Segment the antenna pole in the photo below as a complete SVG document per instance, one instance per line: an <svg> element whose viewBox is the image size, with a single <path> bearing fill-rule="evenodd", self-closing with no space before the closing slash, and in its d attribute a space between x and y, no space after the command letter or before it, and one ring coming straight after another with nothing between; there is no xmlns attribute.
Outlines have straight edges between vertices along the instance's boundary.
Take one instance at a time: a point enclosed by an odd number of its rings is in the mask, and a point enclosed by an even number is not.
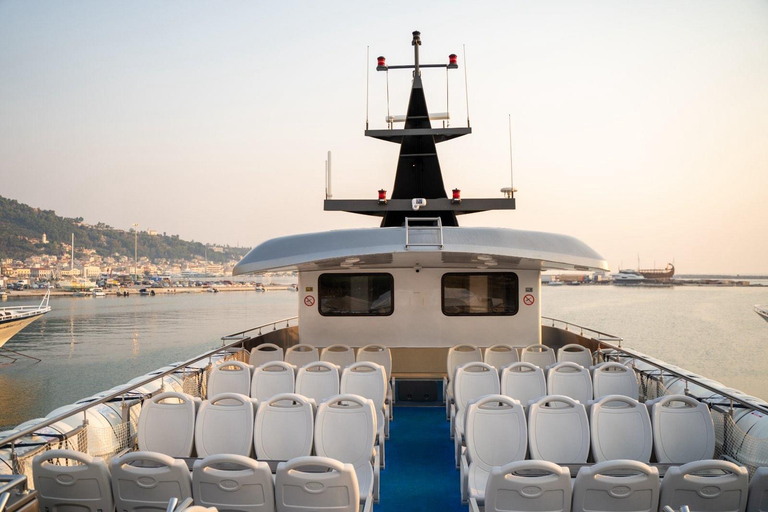
<svg viewBox="0 0 768 512"><path fill-rule="evenodd" d="M510 162L510 172L511 176L510 187L514 192L514 184L513 161L512 142L511 119L511 114L509 114L509 140Z"/></svg>
<svg viewBox="0 0 768 512"><path fill-rule="evenodd" d="M468 87L467 70L468 66L466 54L466 50L465 45L462 45L463 49L464 59L464 63L465 85L466 103L467 119L467 127L470 127L469 103L468 98Z"/></svg>
<svg viewBox="0 0 768 512"><path fill-rule="evenodd" d="M366 48L366 117L366 121L365 125L367 131L369 127L369 63L369 51L370 47L368 45Z"/></svg>
<svg viewBox="0 0 768 512"><path fill-rule="evenodd" d="M412 45L414 46L415 76L420 75L419 47L421 44L420 35L420 31L413 31L413 38Z"/></svg>
<svg viewBox="0 0 768 512"><path fill-rule="evenodd" d="M326 173L327 171L326 177L327 181L326 194L326 198L330 199L332 197L331 170L331 151L328 151L326 165Z"/></svg>

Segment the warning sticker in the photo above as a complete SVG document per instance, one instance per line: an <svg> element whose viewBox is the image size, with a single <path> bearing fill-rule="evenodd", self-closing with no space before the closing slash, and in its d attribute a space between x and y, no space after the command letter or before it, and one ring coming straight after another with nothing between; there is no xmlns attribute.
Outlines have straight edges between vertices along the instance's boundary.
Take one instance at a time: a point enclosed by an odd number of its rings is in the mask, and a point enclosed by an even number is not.
<svg viewBox="0 0 768 512"><path fill-rule="evenodd" d="M306 295L304 299L304 304L309 307L313 306L315 303L315 298L311 295Z"/></svg>
<svg viewBox="0 0 768 512"><path fill-rule="evenodd" d="M535 299L533 295L531 294L526 294L523 298L523 300L524 304L529 306L534 304L535 303Z"/></svg>

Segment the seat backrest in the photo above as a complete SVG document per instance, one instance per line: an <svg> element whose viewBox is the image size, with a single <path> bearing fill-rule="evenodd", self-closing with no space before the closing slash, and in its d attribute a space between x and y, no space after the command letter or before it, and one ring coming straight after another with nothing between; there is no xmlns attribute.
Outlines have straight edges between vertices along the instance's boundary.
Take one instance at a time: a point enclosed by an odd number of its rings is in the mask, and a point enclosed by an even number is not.
<svg viewBox="0 0 768 512"><path fill-rule="evenodd" d="M648 463L652 452L652 434L650 418L646 406L631 398L621 395L608 395L595 402L591 407L590 421L591 443L591 450L593 458L596 462L621 459L626 459Z"/></svg>
<svg viewBox="0 0 768 512"><path fill-rule="evenodd" d="M236 393L248 395L251 387L251 377L253 368L248 364L235 360L231 360L213 366L207 383L207 399L222 393Z"/></svg>
<svg viewBox="0 0 768 512"><path fill-rule="evenodd" d="M482 353L479 347L469 344L460 344L449 348L447 356L447 373L449 382L452 381L455 375L457 367L472 362L482 362Z"/></svg>
<svg viewBox="0 0 768 512"><path fill-rule="evenodd" d="M529 401L537 399L547 394L545 377L543 369L531 363L519 362L511 365L503 369L501 375L501 394L505 395L520 401L524 408L527 408Z"/></svg>
<svg viewBox="0 0 768 512"><path fill-rule="evenodd" d="M510 462L525 459L527 448L527 428L525 411L517 400L497 394L482 397L468 406L465 431L467 448L473 465L477 465L486 472L490 472L492 467L505 465Z"/></svg>
<svg viewBox="0 0 768 512"><path fill-rule="evenodd" d="M588 422L585 407L568 396L550 395L541 398L529 406L529 440L530 458L550 461L563 464L580 463L585 463L589 454L590 438Z"/></svg>
<svg viewBox="0 0 768 512"><path fill-rule="evenodd" d="M190 457L193 451L196 408L195 401L188 395L176 392L164 392L151 397L144 401L141 408L138 427L138 444L139 450L163 453L172 457Z"/></svg>
<svg viewBox="0 0 768 512"><path fill-rule="evenodd" d="M253 401L246 395L231 393L224 393L202 403L198 412L195 429L195 444L198 457L205 457L223 453L250 456L253 439L254 415Z"/></svg>
<svg viewBox="0 0 768 512"><path fill-rule="evenodd" d="M748 472L745 468L727 461L719 460L700 460L679 466L673 466L668 469L661 483L660 507L669 506L676 510L685 504L692 511L744 512L747 504L748 482Z"/></svg>
<svg viewBox="0 0 768 512"><path fill-rule="evenodd" d="M293 393L295 388L294 367L287 362L275 361L258 366L254 371L250 392L250 396L260 401L267 400L276 394Z"/></svg>
<svg viewBox="0 0 768 512"><path fill-rule="evenodd" d="M652 406L651 416L654 444L654 453L658 462L662 463L683 464L694 461L709 459L713 457L715 446L714 424L707 405L685 395L668 395L658 399Z"/></svg>
<svg viewBox="0 0 768 512"><path fill-rule="evenodd" d="M596 366L593 370L594 398L598 399L608 395L623 395L638 400L639 396L639 390L637 378L635 372L632 368L617 362L607 362Z"/></svg>
<svg viewBox="0 0 768 512"><path fill-rule="evenodd" d="M637 461L627 460L616 460L603 462L580 468L575 480L572 501L572 512L657 512L659 507L659 478L658 469Z"/></svg>
<svg viewBox="0 0 768 512"><path fill-rule="evenodd" d="M111 485L110 473L105 462L101 459L73 450L50 450L33 457L33 480L38 496L40 510L81 510L85 512L112 511L114 507ZM63 458L67 460L66 466L59 464ZM70 465L71 461L78 464ZM56 464L50 461L57 460Z"/></svg>
<svg viewBox="0 0 768 512"><path fill-rule="evenodd" d="M521 356L521 361L531 363L544 369L548 366L556 363L555 352L548 346L541 344L533 344L523 348Z"/></svg>
<svg viewBox="0 0 768 512"><path fill-rule="evenodd" d="M547 461L537 460L523 460L492 468L487 484L485 494L485 512L526 511L571 512L571 481L569 469Z"/></svg>
<svg viewBox="0 0 768 512"><path fill-rule="evenodd" d="M301 367L311 362L318 361L319 359L318 349L312 345L306 344L298 344L288 348L285 354L285 362L289 363L297 367Z"/></svg>
<svg viewBox="0 0 768 512"><path fill-rule="evenodd" d="M593 392L592 387L592 380L589 370L576 363L570 362L562 362L551 366L547 371L547 390L549 395L561 395L568 396L584 404L591 400Z"/></svg>
<svg viewBox="0 0 768 512"><path fill-rule="evenodd" d="M192 497L191 475L185 462L159 453L138 451L140 452L130 452L115 458L110 463L110 469L112 477L112 489L117 510L130 512L156 509L165 510L169 501L174 497L181 501Z"/></svg>
<svg viewBox="0 0 768 512"><path fill-rule="evenodd" d="M268 362L277 361L283 361L284 353L283 348L275 344L269 343L263 343L251 349L249 362L252 366L256 367Z"/></svg>
<svg viewBox="0 0 768 512"><path fill-rule="evenodd" d="M372 400L356 395L338 395L319 405L315 425L315 451L318 456L327 457L351 464L357 468L369 463L369 466L377 429L376 422L376 414Z"/></svg>
<svg viewBox="0 0 768 512"><path fill-rule="evenodd" d="M230 510L235 509L246 512L273 512L275 508L274 497L274 485L271 472L267 463L239 455L225 454L217 454L195 461L192 474L192 486L195 503L202 506L216 507L220 510Z"/></svg>
<svg viewBox="0 0 768 512"><path fill-rule="evenodd" d="M367 361L376 363L384 367L388 381L391 377L392 367L392 358L390 348L385 346L374 344L362 346L358 351L357 356L357 361Z"/></svg>
<svg viewBox="0 0 768 512"><path fill-rule="evenodd" d="M342 344L334 344L322 349L319 360L333 363L343 369L355 362L355 352L350 346Z"/></svg>
<svg viewBox="0 0 768 512"><path fill-rule="evenodd" d="M295 394L279 394L259 404L254 430L254 446L257 459L265 460L286 460L311 454L314 429L314 421L312 405L305 397Z"/></svg>
<svg viewBox="0 0 768 512"><path fill-rule="evenodd" d="M768 467L758 467L750 480L748 496L747 512L768 512Z"/></svg>
<svg viewBox="0 0 768 512"><path fill-rule="evenodd" d="M500 390L499 378L496 369L488 364L480 362L471 362L457 368L454 384L454 390L456 406L460 410L465 410L471 400L475 400L485 395L498 395Z"/></svg>
<svg viewBox="0 0 768 512"><path fill-rule="evenodd" d="M317 361L306 365L299 369L296 377L295 388L296 393L312 399L318 404L330 397L339 394L340 380L338 369L335 364L322 361Z"/></svg>
<svg viewBox="0 0 768 512"><path fill-rule="evenodd" d="M360 497L357 477L353 466L328 457L308 456L293 459L278 465L275 480L275 494L276 508L278 512L315 512L319 510L333 512L358 512Z"/></svg>
<svg viewBox="0 0 768 512"><path fill-rule="evenodd" d="M591 351L587 347L577 344L568 344L558 349L557 354L557 362L574 362L588 369L593 365L593 359Z"/></svg>
<svg viewBox="0 0 768 512"><path fill-rule="evenodd" d="M372 362L362 361L353 364L344 369L341 379L340 389L340 393L345 394L352 394L359 395L372 400L377 411L382 408L386 397L388 387L385 370L382 366Z"/></svg>
<svg viewBox="0 0 768 512"><path fill-rule="evenodd" d="M494 367L500 373L504 367L519 361L518 354L516 348L510 345L502 344L497 344L486 348L484 356L484 362Z"/></svg>

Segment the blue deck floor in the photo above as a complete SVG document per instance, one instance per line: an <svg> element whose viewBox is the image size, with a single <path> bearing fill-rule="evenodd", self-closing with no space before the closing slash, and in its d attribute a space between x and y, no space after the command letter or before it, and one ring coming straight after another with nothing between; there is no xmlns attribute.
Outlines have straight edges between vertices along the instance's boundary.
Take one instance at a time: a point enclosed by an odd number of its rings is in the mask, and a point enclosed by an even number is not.
<svg viewBox="0 0 768 512"><path fill-rule="evenodd" d="M397 512L429 510L467 512L467 505L461 506L459 483L459 471L454 468L453 441L449 439L449 423L445 420L445 407L395 407L394 420L390 425L390 438L386 444L386 468L381 474L381 502L374 507L374 512Z"/></svg>

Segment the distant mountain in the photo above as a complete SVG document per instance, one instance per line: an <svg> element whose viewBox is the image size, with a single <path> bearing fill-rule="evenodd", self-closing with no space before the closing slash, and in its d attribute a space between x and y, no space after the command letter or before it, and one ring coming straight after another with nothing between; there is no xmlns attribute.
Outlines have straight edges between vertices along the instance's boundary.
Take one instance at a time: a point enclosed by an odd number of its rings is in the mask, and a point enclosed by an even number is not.
<svg viewBox="0 0 768 512"><path fill-rule="evenodd" d="M29 256L43 254L62 255L63 249L62 244L70 244L72 232L75 236L76 254L78 249L93 249L98 254L104 257L116 254L130 256L134 255L134 232L119 230L102 223L92 226L84 224L82 218L67 218L58 216L54 211L35 208L0 196L0 258L12 258L16 260L23 260ZM195 256L204 257L206 253L205 245L199 242L181 240L177 235L150 235L141 231L138 236L138 250L141 257L191 260ZM208 249L207 254L208 261L221 263L242 257L249 249L225 247L223 253ZM43 233L47 238L48 244L42 244Z"/></svg>

